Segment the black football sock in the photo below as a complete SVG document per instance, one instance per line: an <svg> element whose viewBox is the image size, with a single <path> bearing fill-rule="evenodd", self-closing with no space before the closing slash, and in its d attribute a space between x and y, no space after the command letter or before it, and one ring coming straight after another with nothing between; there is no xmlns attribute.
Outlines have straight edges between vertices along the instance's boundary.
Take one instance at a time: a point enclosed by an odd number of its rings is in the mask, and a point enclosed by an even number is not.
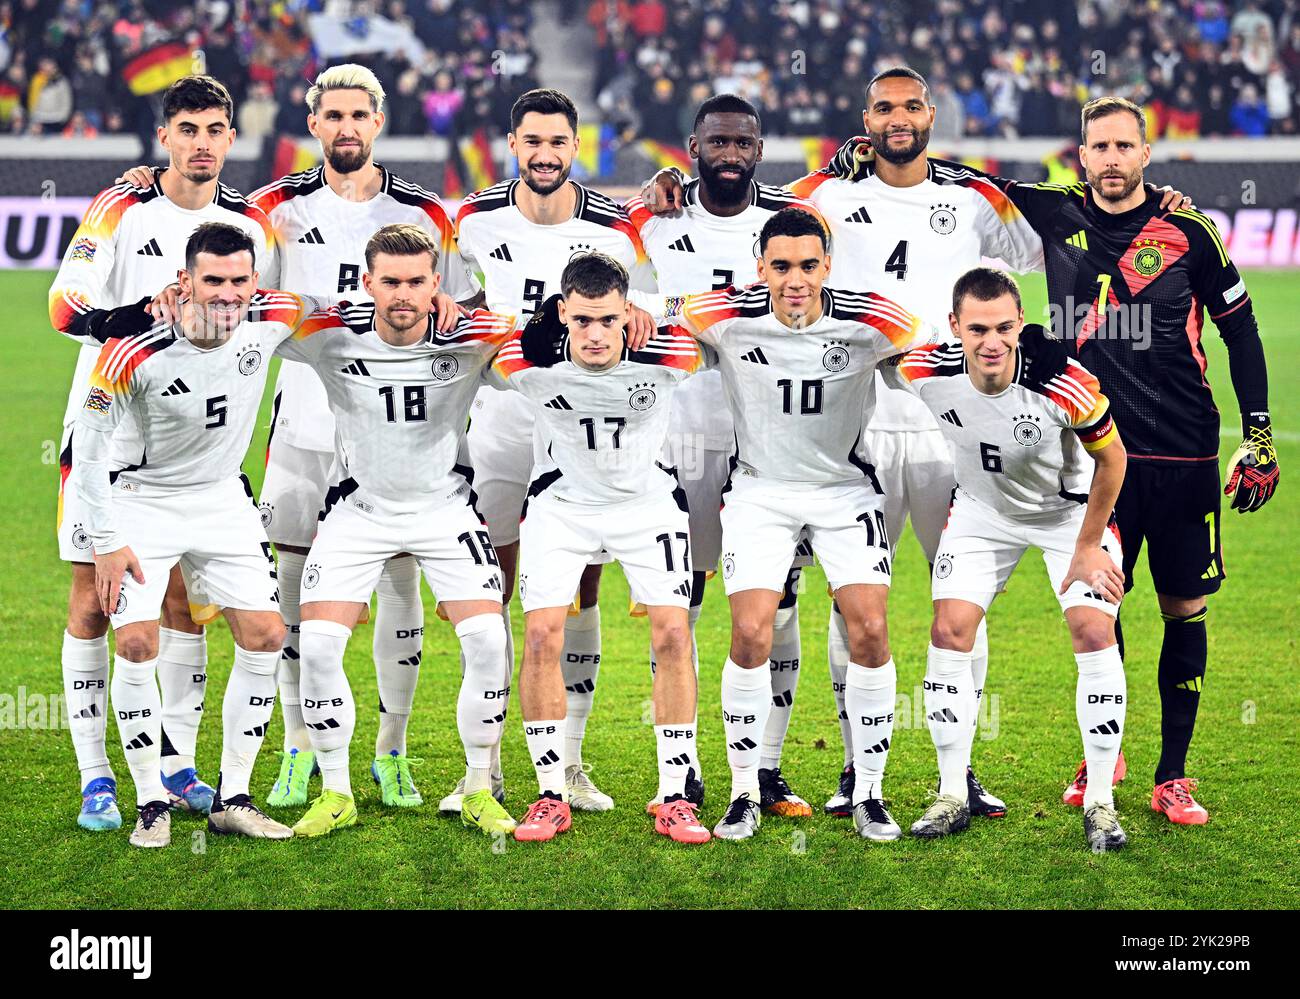
<svg viewBox="0 0 1300 999"><path fill-rule="evenodd" d="M1158 669L1158 680L1162 709L1162 750L1155 777L1156 785L1183 777L1187 752L1193 734L1207 660L1206 608L1192 615L1180 617L1163 614L1164 634Z"/></svg>
<svg viewBox="0 0 1300 999"><path fill-rule="evenodd" d="M1121 660L1123 660L1125 655L1125 647L1123 634L1121 624L1121 612L1117 612L1115 623L1115 632L1116 642Z"/></svg>

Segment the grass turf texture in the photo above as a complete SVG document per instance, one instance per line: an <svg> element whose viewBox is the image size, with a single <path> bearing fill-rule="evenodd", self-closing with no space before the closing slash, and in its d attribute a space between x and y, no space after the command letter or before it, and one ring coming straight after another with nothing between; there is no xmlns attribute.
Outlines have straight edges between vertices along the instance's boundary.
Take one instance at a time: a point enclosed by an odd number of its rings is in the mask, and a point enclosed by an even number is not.
<svg viewBox="0 0 1300 999"><path fill-rule="evenodd" d="M984 723L972 757L985 786L1008 801L1010 814L946 841L869 844L855 837L850 821L820 814L843 762L825 660L828 599L821 569L810 570L800 606L804 671L783 760L789 782L818 812L810 821L766 819L755 841L687 848L655 836L643 807L656 785L645 622L626 617L627 587L616 566L605 573L603 666L586 743L595 781L618 803L613 813L575 815L573 829L551 845L497 844L437 815L436 802L464 770L454 715L460 673L454 636L426 593L425 655L408 746L427 805L417 810L384 809L367 772L378 718L369 624L356 630L345 661L359 707L352 765L361 822L324 840L280 843L205 838L200 820L177 814L170 849L145 852L127 845L135 797L113 725L108 734L126 824L118 833L90 834L75 827L80 785L69 735L31 714L32 697L61 695L60 642L65 623L68 568L58 561L53 529L59 424L77 349L49 330L44 304L50 273L0 273L0 297L11 310L0 384L6 404L0 461L9 527L0 585L0 771L4 774L0 861L7 905L18 907L738 907L1296 907L1300 902L1294 871L1296 719L1300 714L1295 627L1300 504L1300 380L1295 363L1300 287L1294 272L1256 272L1247 276L1270 360L1271 398L1285 476L1280 493L1262 513L1222 518L1229 582L1210 605L1210 664L1189 764L1212 819L1206 828L1177 828L1149 809L1152 773L1160 745L1156 669L1161 627L1149 579L1141 575L1125 611L1130 699L1125 747L1130 774L1116 796L1131 846L1122 853L1094 857L1083 844L1080 812L1060 804L1060 793L1082 754L1074 714L1075 669L1066 629L1038 556L1027 557L990 613L991 662ZM890 756L887 792L904 829L924 810L935 782L934 752L918 706L930 617L927 567L910 533L900 545L889 617L902 705ZM729 619L720 584L710 586L698 632L702 670L699 746L709 784L704 821L717 822L729 787L719 703L719 674L727 649ZM225 623L210 628L208 706L197 753L202 774L215 783L221 736L221 700L234 652ZM503 749L509 808L518 817L537 791L515 700ZM1224 459L1237 444L1238 422L1223 347L1211 329L1205 339L1224 422ZM275 778L282 728L278 709L252 781L260 801ZM259 484L267 420L265 412L245 467ZM1027 279L1026 313L1037 316L1043 297L1041 278ZM25 688L27 716L13 703ZM516 646L523 617L515 603Z"/></svg>

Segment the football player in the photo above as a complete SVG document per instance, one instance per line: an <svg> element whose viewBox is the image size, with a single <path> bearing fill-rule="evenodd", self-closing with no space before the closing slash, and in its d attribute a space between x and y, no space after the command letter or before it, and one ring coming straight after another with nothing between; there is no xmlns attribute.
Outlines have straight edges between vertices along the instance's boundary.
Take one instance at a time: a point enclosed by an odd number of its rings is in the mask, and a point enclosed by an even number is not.
<svg viewBox="0 0 1300 999"><path fill-rule="evenodd" d="M236 226L252 239L257 270L273 268L275 245L267 215L218 178L235 137L232 101L224 86L209 76L188 76L175 83L164 93L158 138L169 154L169 165L137 187L120 182L94 197L69 245L49 293L49 313L54 328L82 344L64 418L58 524L60 558L72 564L72 582L62 656L64 688L84 796L77 824L89 830L114 829L122 824L116 801L116 782L105 751L109 667L107 633L110 621L98 605L87 513L78 506L80 466L74 433L77 414L85 400L86 384L105 338L145 331L153 321L136 305L173 280L185 264L185 243L199 223L221 222ZM203 628L192 619L190 601L178 568L162 604L157 673L162 696L161 773L166 799L179 808L205 814L211 806L213 789L198 776L194 756L205 696L207 652ZM128 422L121 427L123 466L140 464L145 456L139 432Z"/></svg>
<svg viewBox="0 0 1300 999"><path fill-rule="evenodd" d="M950 328L958 343L919 347L881 367L888 381L915 394L937 418L953 452L958 483L931 576L934 612L924 696L926 717L938 756L941 783L935 800L911 829L913 835L932 839L965 830L970 819L966 781L973 729L968 720L977 707L969 663L977 626L1029 547L1040 548L1070 631L1078 672L1075 709L1091 781L1083 803L1085 840L1096 853L1119 848L1127 843L1113 803L1112 780L1125 719L1125 674L1115 635L1115 621L1124 590L1120 544L1111 516L1126 471L1125 451L1097 379L1037 327L1025 327L1018 287L1004 272L978 267L959 278L953 289Z"/></svg>

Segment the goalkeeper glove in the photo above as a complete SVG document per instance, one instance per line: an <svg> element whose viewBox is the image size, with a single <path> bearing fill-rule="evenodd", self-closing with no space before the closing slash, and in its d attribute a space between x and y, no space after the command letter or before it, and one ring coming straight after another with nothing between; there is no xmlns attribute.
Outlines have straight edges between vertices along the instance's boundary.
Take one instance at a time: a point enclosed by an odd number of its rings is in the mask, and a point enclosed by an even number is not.
<svg viewBox="0 0 1300 999"><path fill-rule="evenodd" d="M852 181L857 181L868 177L873 170L874 150L870 143L870 139L864 136L854 136L845 141L831 159L826 169L836 178Z"/></svg>
<svg viewBox="0 0 1300 999"><path fill-rule="evenodd" d="M101 345L112 339L129 337L149 330L157 321L146 310L152 300L148 295L139 301L127 304L111 310L97 310L90 316L85 329L86 335Z"/></svg>
<svg viewBox="0 0 1300 999"><path fill-rule="evenodd" d="M546 300L525 326L521 335L521 348L526 362L538 367L550 367L563 360L568 333L567 328L559 319L558 306L562 296L556 293Z"/></svg>
<svg viewBox="0 0 1300 999"><path fill-rule="evenodd" d="M1243 513L1258 510L1271 498L1278 485L1280 474L1269 414L1264 412L1242 414L1244 440L1229 460L1227 484L1223 494L1231 498L1231 508Z"/></svg>

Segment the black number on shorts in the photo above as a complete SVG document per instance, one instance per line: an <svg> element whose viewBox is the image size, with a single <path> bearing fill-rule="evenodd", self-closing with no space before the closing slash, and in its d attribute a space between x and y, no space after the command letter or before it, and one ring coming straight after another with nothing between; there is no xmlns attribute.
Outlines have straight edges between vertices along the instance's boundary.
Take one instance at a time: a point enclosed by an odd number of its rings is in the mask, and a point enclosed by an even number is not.
<svg viewBox="0 0 1300 999"><path fill-rule="evenodd" d="M360 286L360 264L340 264L337 292L340 293L359 290Z"/></svg>
<svg viewBox="0 0 1300 999"><path fill-rule="evenodd" d="M730 286L734 283L734 271L727 269L715 268L713 271L713 279L712 290L719 290L724 289Z"/></svg>
<svg viewBox="0 0 1300 999"><path fill-rule="evenodd" d="M869 546L876 546L889 550L889 541L887 529L883 513L877 510L865 512L857 516L856 520L862 523L866 530Z"/></svg>
<svg viewBox="0 0 1300 999"><path fill-rule="evenodd" d="M801 415L821 415L823 406L824 387L822 379L802 380L800 390L799 411ZM788 415L793 413L793 403L794 385L792 379L779 379L777 385L782 391L782 413Z"/></svg>
<svg viewBox="0 0 1300 999"><path fill-rule="evenodd" d="M498 566L499 562L487 531L481 530L471 534L471 532L464 532L458 536L458 541L466 546L470 556L476 565L488 564L494 566ZM477 546L475 540L475 535L477 535Z"/></svg>
<svg viewBox="0 0 1300 999"><path fill-rule="evenodd" d="M999 447L982 441L980 445L981 460L984 469L991 473L1004 473Z"/></svg>
<svg viewBox="0 0 1300 999"><path fill-rule="evenodd" d="M206 401L206 412L209 422L205 425L205 429L213 429L224 427L227 421L227 395L220 395L213 397L209 397Z"/></svg>
<svg viewBox="0 0 1300 999"><path fill-rule="evenodd" d="M900 240L884 266L885 272L894 274L898 280L904 280L907 272L907 262L908 244L906 240Z"/></svg>
<svg viewBox="0 0 1300 999"><path fill-rule="evenodd" d="M626 424L626 418L618 417L604 418L605 425L614 425L612 446L616 449L621 448L621 434ZM581 418L578 423L586 430L587 440L587 445L590 450L596 450L597 446L595 431L595 422L593 418Z"/></svg>
<svg viewBox="0 0 1300 999"><path fill-rule="evenodd" d="M403 413L405 422L419 422L427 419L427 405L424 385L405 386L403 390ZM385 386L378 389L379 394L384 398L387 422L394 424L397 420L394 386Z"/></svg>
<svg viewBox="0 0 1300 999"><path fill-rule="evenodd" d="M674 571L674 561L672 543L673 537L682 543L681 563L683 572L690 572L689 536L687 532L678 531L673 534L663 533L656 537L656 541L662 544L664 549L666 570L670 572Z"/></svg>
<svg viewBox="0 0 1300 999"><path fill-rule="evenodd" d="M524 280L523 300L530 305L522 310L526 316L540 311L545 295L545 281L529 278Z"/></svg>

